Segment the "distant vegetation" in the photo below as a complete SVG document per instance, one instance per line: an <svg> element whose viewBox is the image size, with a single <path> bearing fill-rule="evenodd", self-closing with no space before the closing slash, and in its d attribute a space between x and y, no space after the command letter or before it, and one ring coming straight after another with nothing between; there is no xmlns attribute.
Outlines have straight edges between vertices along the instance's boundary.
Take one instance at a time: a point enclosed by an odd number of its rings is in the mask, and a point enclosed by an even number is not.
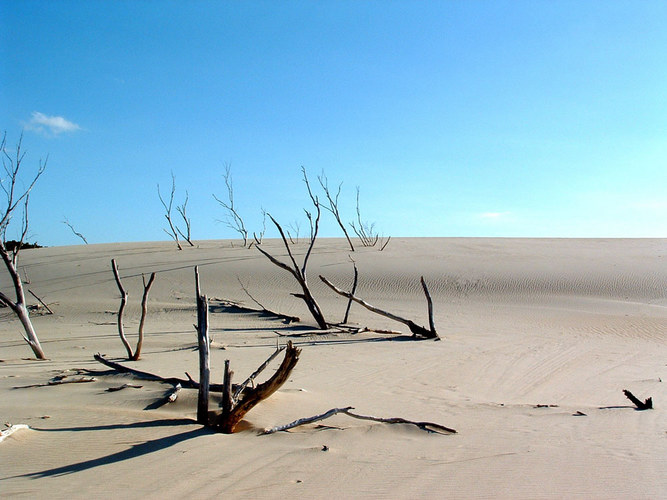
<svg viewBox="0 0 667 500"><path fill-rule="evenodd" d="M34 243L15 241L17 240L9 240L5 242L6 249L13 252L16 248L21 249L44 248L36 242Z"/></svg>

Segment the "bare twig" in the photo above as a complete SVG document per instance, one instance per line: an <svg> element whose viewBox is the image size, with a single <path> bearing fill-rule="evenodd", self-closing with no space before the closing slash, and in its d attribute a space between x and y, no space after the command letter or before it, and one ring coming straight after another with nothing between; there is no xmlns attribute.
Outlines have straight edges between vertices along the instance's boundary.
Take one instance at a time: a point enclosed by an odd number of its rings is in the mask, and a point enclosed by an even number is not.
<svg viewBox="0 0 667 500"><path fill-rule="evenodd" d="M243 219L237 210L234 203L234 191L230 164L225 164L225 173L222 175L227 189L227 201L220 199L214 193L213 195L214 199L226 210L226 215L223 221L227 226L240 234L243 239L243 246L247 246L248 240L248 232L245 226Z"/></svg>
<svg viewBox="0 0 667 500"><path fill-rule="evenodd" d="M169 231L165 229L164 230L176 243L179 250L183 250L178 237L179 233L176 228L173 222L172 217L172 210L175 192L175 177L172 171L171 175L172 179L172 186L168 203L164 200L161 194L159 183L157 186L158 195L159 199L165 210L165 217L168 223Z"/></svg>
<svg viewBox="0 0 667 500"><path fill-rule="evenodd" d="M87 239L79 232L77 232L73 226L68 220L66 216L62 222L62 223L69 227L74 234L78 237L87 245L88 243Z"/></svg>
<svg viewBox="0 0 667 500"><path fill-rule="evenodd" d="M29 289L28 291L35 299L39 301L40 305L41 303L51 315L55 313L50 309L50 308L42 299Z"/></svg>
<svg viewBox="0 0 667 500"><path fill-rule="evenodd" d="M341 218L338 205L339 205L339 198L342 186L342 181L338 186L337 193L333 196L328 185L328 180L323 170L322 173L318 176L318 180L324 192L328 202L328 206L323 204L323 207L331 213L342 230L346 238L351 251L355 252L355 250L350 237Z"/></svg>

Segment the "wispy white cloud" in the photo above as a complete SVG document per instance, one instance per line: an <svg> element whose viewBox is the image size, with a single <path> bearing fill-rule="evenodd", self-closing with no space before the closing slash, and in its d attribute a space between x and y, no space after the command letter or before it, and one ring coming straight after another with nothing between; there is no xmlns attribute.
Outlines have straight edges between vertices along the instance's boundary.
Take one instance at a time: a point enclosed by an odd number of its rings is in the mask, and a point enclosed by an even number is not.
<svg viewBox="0 0 667 500"><path fill-rule="evenodd" d="M478 215L483 219L497 219L508 216L512 212L485 212Z"/></svg>
<svg viewBox="0 0 667 500"><path fill-rule="evenodd" d="M56 136L62 133L74 132L82 129L79 125L68 120L61 116L49 116L36 111L31 114L31 119L25 124L25 129L45 134L50 134Z"/></svg>

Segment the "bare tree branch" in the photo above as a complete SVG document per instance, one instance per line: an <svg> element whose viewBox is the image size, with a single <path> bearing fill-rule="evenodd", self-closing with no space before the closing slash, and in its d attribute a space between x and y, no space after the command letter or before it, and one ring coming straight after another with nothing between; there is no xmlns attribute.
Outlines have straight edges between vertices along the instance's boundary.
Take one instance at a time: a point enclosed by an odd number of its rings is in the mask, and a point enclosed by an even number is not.
<svg viewBox="0 0 667 500"><path fill-rule="evenodd" d="M240 234L243 239L243 245L247 247L248 232L245 226L243 219L236 209L234 202L234 194L232 177L230 164L226 164L223 176L227 190L227 201L222 200L213 194L214 199L226 210L226 217L222 220L227 226Z"/></svg>
<svg viewBox="0 0 667 500"><path fill-rule="evenodd" d="M62 223L69 227L74 234L78 237L87 245L88 243L87 239L79 232L77 232L73 226L68 220L66 216L62 222Z"/></svg>
<svg viewBox="0 0 667 500"><path fill-rule="evenodd" d="M322 173L317 177L320 185L324 191L326 197L329 204L322 207L331 212L344 234L350 247L351 252L355 250L350 237L341 218L339 210L339 198L343 183L341 182L338 187L336 194L332 196L331 192L328 185L328 180L323 170Z"/></svg>
<svg viewBox="0 0 667 500"><path fill-rule="evenodd" d="M159 183L157 186L158 195L159 199L165 210L165 217L168 223L169 231L164 229L165 233L169 235L176 243L179 250L182 250L182 247L179 241L178 234L179 234L173 222L172 217L172 210L175 192L175 177L172 171L171 175L172 179L172 185L168 204L161 195Z"/></svg>

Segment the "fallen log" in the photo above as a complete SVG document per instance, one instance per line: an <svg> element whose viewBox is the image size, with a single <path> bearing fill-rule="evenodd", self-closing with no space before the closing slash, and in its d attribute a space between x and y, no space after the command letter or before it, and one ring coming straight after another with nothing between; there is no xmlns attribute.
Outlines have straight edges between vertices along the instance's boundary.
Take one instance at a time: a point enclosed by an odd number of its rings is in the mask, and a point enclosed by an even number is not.
<svg viewBox="0 0 667 500"><path fill-rule="evenodd" d="M285 425L278 426L264 430L261 435L271 434L277 432L288 430L299 426L323 420L340 413L358 419L393 424L408 424L416 426L424 431L445 434L454 434L458 432L451 428L435 423L418 421L413 421L398 417L387 418L363 415L351 412L355 408L351 407L333 408L324 413L310 417L302 418Z"/></svg>
<svg viewBox="0 0 667 500"><path fill-rule="evenodd" d="M50 386L66 384L83 383L95 382L97 379L94 377L80 377L76 378L68 379L66 375L62 377L56 377L44 383L33 384L24 386L16 386L12 389L19 389Z"/></svg>

